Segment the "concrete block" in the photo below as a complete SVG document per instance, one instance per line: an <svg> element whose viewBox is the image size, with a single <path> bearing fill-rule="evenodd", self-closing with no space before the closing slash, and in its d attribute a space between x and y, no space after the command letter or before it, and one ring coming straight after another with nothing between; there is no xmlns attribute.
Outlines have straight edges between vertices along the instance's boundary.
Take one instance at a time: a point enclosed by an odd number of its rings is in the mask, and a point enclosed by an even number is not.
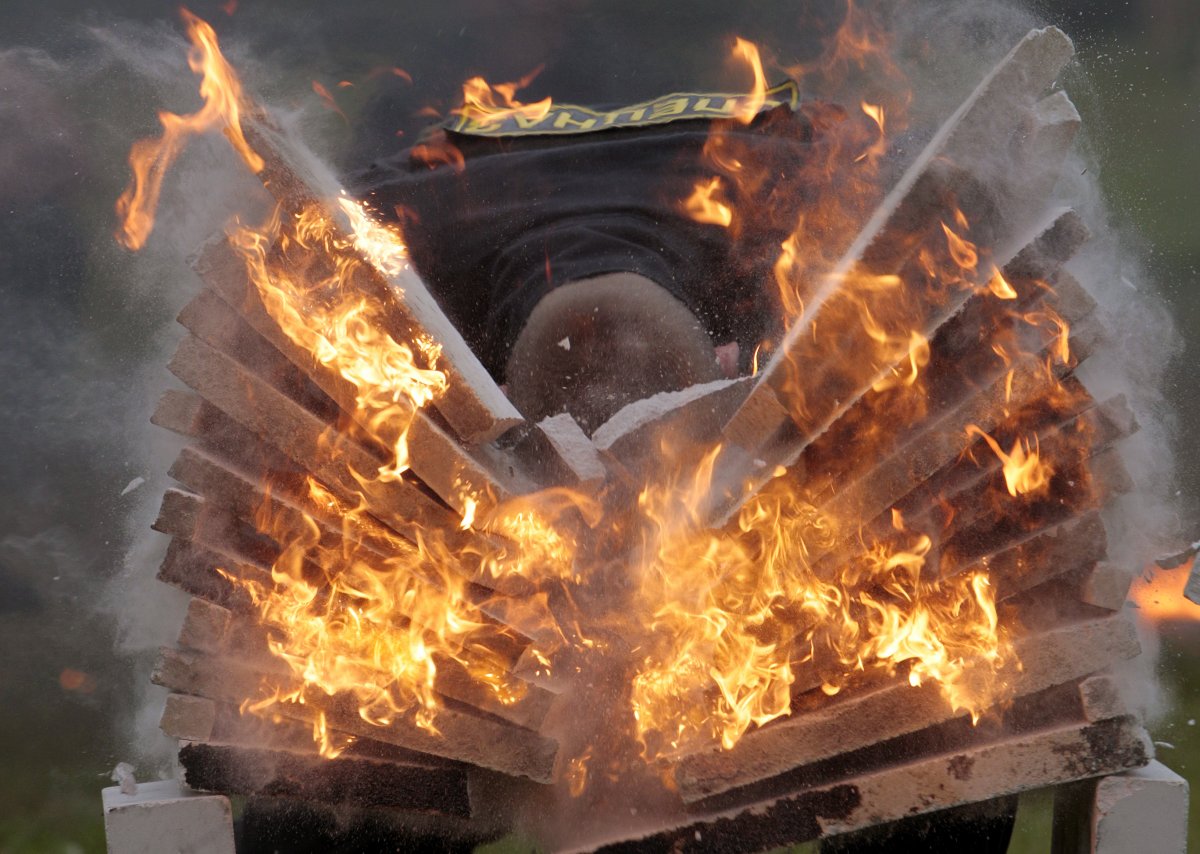
<svg viewBox="0 0 1200 854"><path fill-rule="evenodd" d="M1102 561L1096 565L1083 581L1080 592L1082 601L1109 610L1120 610L1125 604L1135 573L1128 568Z"/></svg>
<svg viewBox="0 0 1200 854"><path fill-rule="evenodd" d="M1185 854L1187 847L1187 827L1189 788L1186 780L1159 762L1153 762L1144 768L1103 778L1097 783L1092 818L1092 832L1093 854L1128 854L1133 851L1157 854Z"/></svg>
<svg viewBox="0 0 1200 854"><path fill-rule="evenodd" d="M160 723L160 728L165 735L182 740L195 741L207 741L211 738L216 719L216 705L213 701L203 698L179 694L172 694L167 697Z"/></svg>
<svg viewBox="0 0 1200 854"><path fill-rule="evenodd" d="M226 608L199 598L192 598L179 637L179 645L189 648L206 651L214 651L218 650L230 624L231 612Z"/></svg>
<svg viewBox="0 0 1200 854"><path fill-rule="evenodd" d="M235 854L231 807L228 798L218 795L198 794L186 789L177 780L140 783L136 794L124 795L118 786L102 790L102 797L108 850L109 854Z"/></svg>
<svg viewBox="0 0 1200 854"><path fill-rule="evenodd" d="M1086 719L1091 723L1133 714L1124 696L1119 683L1112 675L1102 674L1085 679L1079 683L1080 698Z"/></svg>

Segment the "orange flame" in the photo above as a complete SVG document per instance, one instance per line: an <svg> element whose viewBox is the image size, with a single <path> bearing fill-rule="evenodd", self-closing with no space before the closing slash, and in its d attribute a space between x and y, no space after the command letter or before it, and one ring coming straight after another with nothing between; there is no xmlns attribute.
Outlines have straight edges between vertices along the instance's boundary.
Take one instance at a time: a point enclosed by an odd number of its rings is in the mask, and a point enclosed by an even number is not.
<svg viewBox="0 0 1200 854"><path fill-rule="evenodd" d="M1200 621L1200 606L1185 597L1184 592L1194 568L1194 558L1178 567L1167 569L1151 566L1135 579L1130 590L1129 601L1136 606L1139 617L1155 624L1171 622L1189 622Z"/></svg>
<svg viewBox="0 0 1200 854"><path fill-rule="evenodd" d="M945 234L949 251L953 260L962 270L973 272L978 264L979 256L975 245L957 234L943 222L942 227ZM959 224L965 227L965 221Z"/></svg>
<svg viewBox="0 0 1200 854"><path fill-rule="evenodd" d="M469 78L463 85L463 104L455 112L469 117L483 126L498 123L513 117L533 124L545 118L552 107L552 99L548 97L532 103L523 103L515 99L516 92L527 87L543 69L539 66L520 80L506 83L490 84L482 77Z"/></svg>
<svg viewBox="0 0 1200 854"><path fill-rule="evenodd" d="M326 87L317 80L312 80L312 86L313 92L319 97L326 109L339 115L343 120L348 122L348 118L339 106L333 96ZM342 88L348 87L353 85L348 81L342 81L337 85Z"/></svg>
<svg viewBox="0 0 1200 854"><path fill-rule="evenodd" d="M564 776L567 783L569 793L573 797L580 797L586 789L589 771L588 766L593 757L593 748L589 746L581 755L573 758L568 762L567 769Z"/></svg>
<svg viewBox="0 0 1200 854"><path fill-rule="evenodd" d="M1002 463L1005 482L1009 494L1014 497L1021 495L1038 493L1046 489L1054 472L1054 468L1040 458L1037 437L1031 442L1027 439L1017 439L1008 453L1004 452L998 442L976 425L968 425L967 436L976 435L983 439Z"/></svg>
<svg viewBox="0 0 1200 854"><path fill-rule="evenodd" d="M199 89L205 105L196 113L184 116L164 111L158 114L164 132L160 138L140 140L131 149L129 159L133 172L131 183L118 199L116 210L120 223L116 238L127 248L135 250L142 247L152 230L163 178L171 163L176 159L190 137L221 127L248 167L257 174L263 167L263 161L250 147L243 135L240 122L242 90L237 76L220 51L217 38L211 26L185 9L180 9L192 44L187 58L192 71L203 76Z"/></svg>
<svg viewBox="0 0 1200 854"><path fill-rule="evenodd" d="M996 269L988 284L988 288L991 293L998 298L1004 300L1012 300L1017 298L1018 294L1012 286L1005 278L999 269Z"/></svg>
<svg viewBox="0 0 1200 854"><path fill-rule="evenodd" d="M862 101L860 106L863 112L878 126L879 136L875 144L861 154L855 161L856 163L867 161L874 165L887 153L887 140L885 111L883 106Z"/></svg>
<svg viewBox="0 0 1200 854"><path fill-rule="evenodd" d="M646 757L668 757L700 748L711 738L730 749L748 729L789 713L796 666L819 653L839 662L842 674L872 666L889 671L906 662L911 682L938 681L950 704L976 716L1004 693L993 674L1012 653L999 627L992 594L984 571L968 572L933 585L922 580L920 570L931 545L928 536L912 535L904 548L879 545L828 574L816 572L809 553L825 553L837 538L837 522L799 500L785 479L778 480L740 510L735 538L704 530L700 511L721 446L711 450L688 483L666 488L645 488L639 498L639 510L654 526L653 545L642 571L641 604L652 633L632 687L635 723ZM840 688L841 679L824 685L831 694Z"/></svg>
<svg viewBox="0 0 1200 854"><path fill-rule="evenodd" d="M254 526L280 549L267 581L226 576L250 595L282 668L245 707L260 714L325 697L349 695L363 720L383 726L404 716L436 733L448 668L462 669L500 705L519 702L528 686L513 672L517 656L533 662L539 678L621 653L635 738L646 759L669 758L717 744L731 748L749 729L788 714L798 691L839 692L861 672L902 673L912 685L936 683L951 707L977 717L1008 696L1001 670L1014 660L986 566L935 567L930 515L879 506L846 510L782 465L723 531L708 527L718 464L733 447L663 448L662 470L636 485L636 513L626 500L550 488L502 502L466 489L445 499L459 509L458 524L396 533L380 522L390 511L378 489L409 477L409 432L448 389L437 342L402 335L387 309L357 286L370 269L402 281L410 262L402 234L347 198L273 215L261 228L233 227L230 242L242 255L257 298L291 343L348 388L350 429L330 430L319 452L335 460L349 441L373 442L370 471L353 471L351 484L309 478L294 501L312 514L284 516L264 501ZM930 342L905 311L914 299L934 299L954 286L1011 300L1016 292L989 263L988 248L968 240L969 224L961 211L915 242L901 273L857 267L832 280L832 263L882 193L877 167L887 135L904 126L904 103L872 94L852 116L830 104L802 106L816 133L813 160L796 167L816 201L786 218L775 274L784 321L802 316L811 290L834 294L813 339L853 329L876 380L863 405L879 418L848 438L848 456L879 458L879 428L906 429L925 403L924 373L931 363ZM204 78L207 118L180 120L189 134L222 123L252 169L260 169L237 129L241 92L205 25L187 16ZM708 148L714 177L698 185L683 207L698 220L739 228L729 200L762 179L753 162L717 133ZM965 439L982 438L1001 462L1010 497L1044 491L1054 471L1035 439L1018 439L1008 454L984 429L972 424ZM491 87L479 77L465 83L463 108L475 121L538 120L550 109L550 99L523 105L514 96L533 78ZM887 48L853 4L846 24L826 50L829 75L886 62ZM537 643L486 613L475 584L524 582L531 613L554 596L555 610L538 612ZM998 311L1009 323L1036 325L1065 362L1068 327L1051 309L1020 315ZM761 108L766 79L757 47L739 38L734 52L752 68L755 84L738 119L749 123ZM165 134L140 185L157 187L184 134L164 119ZM1008 399L1028 384L1019 349L1006 339L991 344L1004 363ZM592 574L620 573L620 606L582 603ZM583 792L595 751L590 744L560 766L571 794ZM322 755L335 756L350 744L318 710L309 717ZM1004 512L1018 513L1027 502L1004 502ZM756 372L766 341L750 359ZM787 403L802 408L802 387ZM430 156L454 157L431 143Z"/></svg>
<svg viewBox="0 0 1200 854"><path fill-rule="evenodd" d="M758 47L753 43L737 36L733 53L734 57L741 59L748 65L753 76L752 87L747 97L740 102L734 118L743 124L750 124L758 114L766 100L767 82Z"/></svg>
<svg viewBox="0 0 1200 854"><path fill-rule="evenodd" d="M864 100L861 104L861 109L878 125L881 134L885 132L885 117L884 110L882 106L870 104Z"/></svg>
<svg viewBox="0 0 1200 854"><path fill-rule="evenodd" d="M1040 311L1032 312L1023 315L1023 320L1032 326L1040 327L1047 330L1054 336L1055 344L1052 351L1052 356L1064 365L1070 363L1070 325L1050 307Z"/></svg>
<svg viewBox="0 0 1200 854"><path fill-rule="evenodd" d="M698 222L729 227L733 219L733 212L729 205L718 199L722 193L721 179L715 176L706 182L698 182L693 193L684 204L685 213Z"/></svg>

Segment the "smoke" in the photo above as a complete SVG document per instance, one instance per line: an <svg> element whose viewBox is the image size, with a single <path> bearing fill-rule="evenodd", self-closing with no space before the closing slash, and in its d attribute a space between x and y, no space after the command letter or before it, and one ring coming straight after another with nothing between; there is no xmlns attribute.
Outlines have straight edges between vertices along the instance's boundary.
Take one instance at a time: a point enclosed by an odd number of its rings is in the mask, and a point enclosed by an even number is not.
<svg viewBox="0 0 1200 854"><path fill-rule="evenodd" d="M154 299L171 312L160 318L142 362L137 405L138 425L130 431L147 483L138 489L139 500L127 517L127 549L118 572L105 592L102 604L117 625L117 652L134 662L138 671L137 700L125 729L142 774L167 775L175 761L175 742L162 735L157 726L167 691L149 682L149 668L160 646L175 644L188 596L156 580L155 575L165 553L168 538L150 529L164 489L171 485L165 473L185 442L148 422L156 402L166 388L179 386L164 369L183 331L170 320L201 288L187 261L209 237L219 234L236 217L254 221L264 216L265 195L259 182L245 171L224 139L214 136L193 140L171 171L156 218L154 234L132 261L134 272L124 286L140 299ZM125 70L154 93L152 103L183 112L196 108L195 78L181 63L188 46L175 32L164 27L121 25L88 30L106 64Z"/></svg>
<svg viewBox="0 0 1200 854"><path fill-rule="evenodd" d="M1112 499L1103 512L1110 562L1134 575L1147 571L1152 558L1190 540L1197 515L1182 496L1178 460L1180 437L1172 403L1167 397L1167 371L1183 350L1183 340L1157 282L1144 262L1148 249L1127 223L1111 212L1101 190L1105 138L1111 133L1101 112L1085 109L1098 101L1091 82L1077 59L1058 82L1084 114L1084 124L1050 197L1050 206L1069 206L1079 213L1094 236L1064 268L1079 281L1098 303L1097 314L1107 336L1076 373L1098 403L1123 394L1138 421L1139 431L1119 444L1121 457L1135 485L1131 491ZM1017 3L924 1L906 5L897 20L902 55L914 86L913 126L934 126L957 106L979 78L1030 28L1059 23L1072 36L1070 25L1040 16ZM1156 671L1160 647L1154 626L1139 621L1142 655L1115 668L1129 707L1140 711L1152 722L1167 711L1167 704Z"/></svg>
<svg viewBox="0 0 1200 854"><path fill-rule="evenodd" d="M25 803L44 786L48 803L71 804L83 782L76 769L110 767L125 741L112 731L113 715L128 715L135 705L129 694L137 684L124 661L113 655L114 633L110 617L97 609L125 541L126 512L140 494L120 495L139 470L128 432L143 433L135 411L144 392L142 358L114 344L129 330L140 333L124 289L107 287L117 270L101 248L89 210L94 186L102 182L88 116L76 109L78 66L35 49L0 50L0 195L6 211L0 225L0 438L4 449L0 469L0 627L0 694L5 712L0 721L0 753L6 766L0 796L5 804ZM37 732L55 733L54 739L30 739ZM87 798L95 800L94 785L88 783Z"/></svg>
<svg viewBox="0 0 1200 854"><path fill-rule="evenodd" d="M1170 551L1191 536L1195 513L1181 497L1176 448L1180 437L1172 406L1165 396L1167 370L1184 348L1181 336L1150 272L1142 263L1137 238L1111 214L1099 190L1097 163L1089 142L1105 128L1085 128L1082 140L1065 166L1066 180L1056 191L1085 217L1094 237L1065 268L1085 285L1098 303L1097 313L1109 337L1076 373L1098 402L1123 394L1136 418L1140 430L1119 444L1121 459L1132 477L1135 488L1111 501L1102 513L1108 538L1108 561L1136 576L1151 570L1151 558ZM1142 655L1115 669L1130 708L1139 710L1152 725L1168 710L1161 683L1156 674L1160 649L1155 626L1139 620ZM1085 87L1086 80L1071 81Z"/></svg>
<svg viewBox="0 0 1200 854"><path fill-rule="evenodd" d="M0 196L7 210L0 227L0 423L4 451L0 474L0 613L5 614L2 679L9 712L0 724L0 754L19 762L29 749L29 731L46 731L39 718L62 719L62 729L89 739L80 749L76 737L45 745L21 772L39 780L45 769L88 762L98 770L133 757L143 777L169 774L174 750L156 726L163 693L149 684L149 666L158 647L175 641L187 597L154 579L166 539L150 530L179 441L148 422L158 395L174 383L164 367L180 334L172 318L199 288L185 261L206 236L217 232L236 210L247 211L262 187L239 167L222 138L197 140L170 179L156 236L138 257L120 250L113 239L113 202L128 177L126 155L134 137L154 133L156 107L170 104L186 110L198 100L183 41L171 26L112 22L73 31L70 51L61 57L24 46L0 51ZM74 688L59 687L59 671L83 674Z"/></svg>

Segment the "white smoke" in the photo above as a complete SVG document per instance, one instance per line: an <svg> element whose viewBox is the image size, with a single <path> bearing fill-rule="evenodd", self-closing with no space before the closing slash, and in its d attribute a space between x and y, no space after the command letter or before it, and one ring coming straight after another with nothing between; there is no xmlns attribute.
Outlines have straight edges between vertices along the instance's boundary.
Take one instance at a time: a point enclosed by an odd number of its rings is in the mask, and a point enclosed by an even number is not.
<svg viewBox="0 0 1200 854"><path fill-rule="evenodd" d="M1150 566L1152 558L1190 540L1196 523L1194 510L1182 501L1177 470L1178 426L1166 393L1165 377L1170 364L1182 351L1182 339L1157 284L1144 263L1147 249L1125 220L1113 215L1102 192L1103 150L1097 143L1109 132L1101 117L1085 110L1083 127L1052 194L1052 204L1073 207L1081 216L1094 236L1065 267L1098 302L1097 314L1107 334L1103 342L1076 373L1098 403L1124 394L1141 428L1119 444L1121 457L1134 482L1134 490L1110 501L1103 514L1108 540L1109 561L1136 576ZM948 115L986 70L1031 28L1060 23L1070 36L1069 24L1040 18L1022 6L1012 3L925 0L907 5L899 18L902 40L915 87L914 119L921 121ZM1167 710L1161 685L1155 674L1159 646L1154 627L1141 622L1142 655L1116 669L1131 708L1142 710L1152 721ZM1077 59L1057 83L1081 108L1096 100L1089 80Z"/></svg>
<svg viewBox="0 0 1200 854"><path fill-rule="evenodd" d="M136 257L118 248L112 234L116 221L112 205L128 176L126 157L134 133L156 134L155 109L165 107L188 113L199 105L196 80L186 66L187 45L173 28L116 23L83 31L79 49L66 59L23 47L0 52L0 196L11 209L0 249L0 316L2 396L17 405L7 406L0 430L7 451L0 487L8 500L0 577L9 589L47 610L29 645L61 647L60 636L78 647L116 648L102 685L133 692L110 697L124 757L137 758L143 777L169 773L174 747L157 729L164 693L149 683L149 668L158 647L175 642L187 596L154 580L167 538L150 530L180 440L148 422L161 391L176 384L164 368L182 332L172 318L199 289L186 258L238 213L260 215L262 186L243 169L220 136L195 140L167 180L155 235ZM18 650L12 681L29 678ZM73 620L77 634L59 633L64 619ZM89 211L90 222L74 221L74 209ZM32 562L21 557L32 549L43 558ZM52 644L41 640L40 632L56 633ZM141 488L123 491L140 477Z"/></svg>

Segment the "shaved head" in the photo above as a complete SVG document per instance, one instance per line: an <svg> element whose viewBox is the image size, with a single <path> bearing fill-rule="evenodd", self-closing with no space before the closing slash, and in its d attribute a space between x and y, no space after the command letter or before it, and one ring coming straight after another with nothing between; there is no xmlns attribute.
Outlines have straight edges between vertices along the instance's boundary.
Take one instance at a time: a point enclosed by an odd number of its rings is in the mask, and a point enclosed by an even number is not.
<svg viewBox="0 0 1200 854"><path fill-rule="evenodd" d="M626 404L663 391L672 391L721 377L712 342L698 320L680 301L650 279L631 273L616 273L578 281L554 289L537 304L517 339L507 365L506 378L511 399L526 417L534 421L566 411L590 434Z"/></svg>

